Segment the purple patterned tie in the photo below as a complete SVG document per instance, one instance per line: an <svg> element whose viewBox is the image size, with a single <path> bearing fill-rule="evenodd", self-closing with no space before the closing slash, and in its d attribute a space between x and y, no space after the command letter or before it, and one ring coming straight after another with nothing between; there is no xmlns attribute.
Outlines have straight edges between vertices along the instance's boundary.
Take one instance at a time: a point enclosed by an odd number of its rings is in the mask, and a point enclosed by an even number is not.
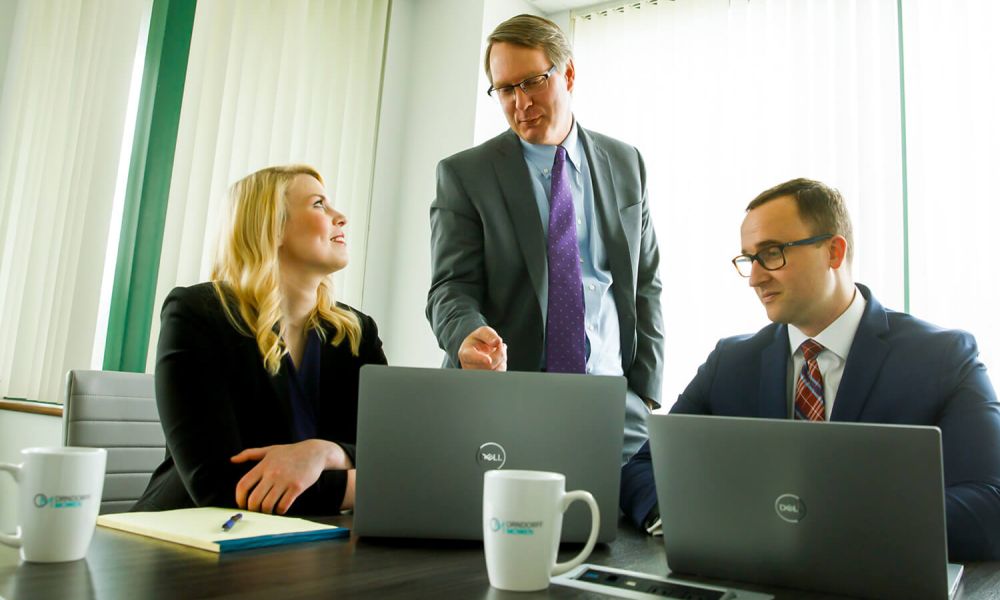
<svg viewBox="0 0 1000 600"><path fill-rule="evenodd" d="M551 195L549 215L547 248L548 268L548 289L546 335L547 372L585 373L585 345L583 292L575 213L569 177L566 171L566 149L558 145L551 173Z"/></svg>

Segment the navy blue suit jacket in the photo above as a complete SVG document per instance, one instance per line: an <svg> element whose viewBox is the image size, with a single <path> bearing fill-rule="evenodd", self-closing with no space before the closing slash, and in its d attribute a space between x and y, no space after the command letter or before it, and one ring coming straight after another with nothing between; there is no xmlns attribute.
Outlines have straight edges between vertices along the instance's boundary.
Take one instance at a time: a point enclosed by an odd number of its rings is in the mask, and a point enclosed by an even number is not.
<svg viewBox="0 0 1000 600"><path fill-rule="evenodd" d="M857 285L868 302L853 342L831 414L831 421L883 423L938 426L942 434L949 555L951 560L1000 560L1000 406L979 355L974 337L966 332L943 329L905 314L884 309L865 286ZM670 412L674 413L787 419L789 348L787 325L773 323L755 334L721 339ZM636 523L641 525L657 502L648 441L622 470L621 509Z"/></svg>

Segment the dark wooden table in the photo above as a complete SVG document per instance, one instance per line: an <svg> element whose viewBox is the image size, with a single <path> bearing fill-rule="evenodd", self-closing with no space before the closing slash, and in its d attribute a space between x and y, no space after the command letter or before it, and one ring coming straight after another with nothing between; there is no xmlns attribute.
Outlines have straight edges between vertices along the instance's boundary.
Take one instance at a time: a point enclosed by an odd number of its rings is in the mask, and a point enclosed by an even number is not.
<svg viewBox="0 0 1000 600"><path fill-rule="evenodd" d="M595 598L600 596L557 586L540 593L507 593L489 588L481 543L358 539L325 541L220 555L98 527L86 560L61 564L21 564L15 550L0 546L0 595L7 600L118 599L139 600L165 598L393 598L476 599ZM623 521L617 541L609 545L599 545L588 562L656 574L667 571L661 538L648 538ZM1000 563L968 564L960 598L979 600L1000 600ZM778 599L799 598L816 599L828 597L794 590L769 589L743 584L731 584L738 588L773 593ZM350 516L323 519L330 523L350 527ZM568 559L581 546L567 545L559 558Z"/></svg>

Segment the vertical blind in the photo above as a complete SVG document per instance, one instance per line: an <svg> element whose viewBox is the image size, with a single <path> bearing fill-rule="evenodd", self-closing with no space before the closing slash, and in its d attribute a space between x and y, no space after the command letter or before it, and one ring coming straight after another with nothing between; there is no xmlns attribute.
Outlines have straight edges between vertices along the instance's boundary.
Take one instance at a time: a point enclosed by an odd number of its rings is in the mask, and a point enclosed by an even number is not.
<svg viewBox="0 0 1000 600"><path fill-rule="evenodd" d="M159 305L175 285L190 285L208 278L217 247L219 227L227 205L226 191L234 181L262 167L301 162L315 166L323 175L334 205L346 215L350 265L335 277L337 299L359 306L361 301L373 161L388 0L217 0L197 3L157 284L156 305L151 326L149 357L154 355L158 335Z"/></svg>
<svg viewBox="0 0 1000 600"><path fill-rule="evenodd" d="M995 240L1000 217L1000 190L996 175L1000 167L1000 41L1000 4L992 0L906 0L902 5L906 89L909 198L911 312L940 325L965 329L975 334L995 387L1000 385L1000 267Z"/></svg>
<svg viewBox="0 0 1000 600"><path fill-rule="evenodd" d="M574 47L577 76L573 107L582 124L635 144L645 156L650 190L651 210L660 245L666 339L665 397L668 405L685 386L720 337L755 331L768 321L755 295L729 262L740 250L739 230L747 203L763 190L794 177L810 177L837 187L845 196L855 227L854 279L870 286L883 305L902 310L904 301L900 77L895 0L678 0L669 2L642 2L574 19Z"/></svg>
<svg viewBox="0 0 1000 600"><path fill-rule="evenodd" d="M149 0L34 0L17 2L0 97L0 330L5 336L0 348L0 391L4 397L60 402L66 370L92 367L95 337L105 335L96 325L107 244L113 224L111 216L119 169L133 65L151 9Z"/></svg>

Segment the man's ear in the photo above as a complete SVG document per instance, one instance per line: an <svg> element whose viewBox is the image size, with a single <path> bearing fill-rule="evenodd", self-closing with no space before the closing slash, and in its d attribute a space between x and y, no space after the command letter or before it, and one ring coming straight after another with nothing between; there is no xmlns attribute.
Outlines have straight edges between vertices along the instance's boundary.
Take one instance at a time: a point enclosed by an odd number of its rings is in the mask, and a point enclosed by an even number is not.
<svg viewBox="0 0 1000 600"><path fill-rule="evenodd" d="M830 242L830 264L831 268L838 269L845 265L847 258L847 241L845 237L840 235L835 235Z"/></svg>
<svg viewBox="0 0 1000 600"><path fill-rule="evenodd" d="M566 81L567 89L571 93L573 90L575 78L575 67L572 59L569 59L567 63L566 67L564 71L564 77Z"/></svg>

